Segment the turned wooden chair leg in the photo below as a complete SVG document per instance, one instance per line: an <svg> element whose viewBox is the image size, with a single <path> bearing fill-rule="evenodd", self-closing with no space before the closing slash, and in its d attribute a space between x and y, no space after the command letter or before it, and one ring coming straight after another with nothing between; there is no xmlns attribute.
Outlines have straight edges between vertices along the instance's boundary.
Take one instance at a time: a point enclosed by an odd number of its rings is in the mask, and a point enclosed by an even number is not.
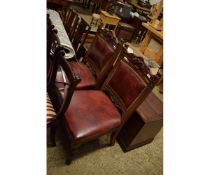
<svg viewBox="0 0 210 175"><path fill-rule="evenodd" d="M65 164L68 165L70 165L72 162L73 158L71 157L74 155L69 155L69 157L65 160Z"/></svg>
<svg viewBox="0 0 210 175"><path fill-rule="evenodd" d="M76 155L78 151L78 149L80 145L75 145L77 146L69 146L71 147L67 158L65 162L66 165L70 165L71 164L74 157L74 155Z"/></svg>

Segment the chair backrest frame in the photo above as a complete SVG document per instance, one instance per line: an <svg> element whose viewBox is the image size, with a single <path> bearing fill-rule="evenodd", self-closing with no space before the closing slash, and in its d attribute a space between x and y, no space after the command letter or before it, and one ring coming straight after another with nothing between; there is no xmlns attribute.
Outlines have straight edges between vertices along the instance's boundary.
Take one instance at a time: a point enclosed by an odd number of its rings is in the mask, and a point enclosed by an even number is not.
<svg viewBox="0 0 210 175"><path fill-rule="evenodd" d="M79 20L79 16L76 12L75 10L71 10L70 8L69 12L66 12L66 15L64 25L69 37L70 41L72 41L73 37L74 34L78 25Z"/></svg>
<svg viewBox="0 0 210 175"><path fill-rule="evenodd" d="M87 53L84 58L84 61L88 66L92 72L96 79L96 84L95 89L98 89L101 85L109 72L115 63L117 62L119 54L122 48L123 44L121 41L120 41L115 37L113 32L107 29L103 29L99 27L95 38ZM102 69L99 69L99 68L96 62L91 58L90 53L91 55L93 51L94 53L94 48L96 43L98 39L99 39L106 43L106 47L109 48L111 48L112 52L113 52L111 57L106 57L102 58L107 60L106 61L105 65L103 65ZM99 59L101 59L100 57Z"/></svg>
<svg viewBox="0 0 210 175"><path fill-rule="evenodd" d="M52 98L53 105L55 106L56 113L58 117L62 117L64 114L69 105L74 91L77 85L81 80L73 71L68 65L68 64L64 57L65 56L65 52L63 48L61 47L60 47L56 49L54 57L55 57L56 63L56 69L54 69L54 75L56 76L58 68L60 67L64 74L67 79L67 80L65 83L64 89L63 92L65 94L62 94L56 86L55 83L56 83L54 78L53 86L49 89L49 93Z"/></svg>
<svg viewBox="0 0 210 175"><path fill-rule="evenodd" d="M114 105L118 108L121 113L122 119L122 124L126 122L129 117L133 114L138 106L142 103L152 90L160 78L160 74L154 75L151 74L149 69L145 63L144 62L143 58L139 57L137 57L133 54L127 52L127 48L123 47L121 51L119 60L114 66L110 73L104 82L101 88L101 90L105 92L110 98ZM135 77L134 81L138 79L143 86L142 90L139 90L139 92L131 102L129 105L125 103L124 99L122 97L112 86L111 81L115 78L116 80L115 74L120 70L122 65L127 65L132 73ZM133 90L128 88L128 83L121 81L118 86L121 88L123 88L127 89L123 92L130 94L129 93ZM123 76L127 76L125 75L120 75Z"/></svg>
<svg viewBox="0 0 210 175"><path fill-rule="evenodd" d="M76 30L72 37L72 44L75 50L77 51L79 49L78 46L81 47L82 47L84 43L91 28L90 26L83 18L79 17L79 22L77 26Z"/></svg>

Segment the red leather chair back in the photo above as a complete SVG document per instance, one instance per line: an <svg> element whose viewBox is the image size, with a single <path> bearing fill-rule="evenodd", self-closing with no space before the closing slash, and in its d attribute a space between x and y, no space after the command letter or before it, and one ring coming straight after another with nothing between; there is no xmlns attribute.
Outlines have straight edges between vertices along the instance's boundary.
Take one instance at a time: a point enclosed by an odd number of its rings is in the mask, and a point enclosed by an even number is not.
<svg viewBox="0 0 210 175"><path fill-rule="evenodd" d="M94 64L97 69L97 72L100 72L103 68L111 59L114 54L114 49L110 46L109 45L102 37L98 36L96 36L96 38L94 42L91 46L87 54L88 60L90 61L91 59L92 63L93 64Z"/></svg>
<svg viewBox="0 0 210 175"><path fill-rule="evenodd" d="M132 54L127 53L126 48L123 48L122 52L121 52L119 60L112 70L110 74L105 81L101 89L105 91L118 109L119 109L122 114L122 117L126 118L130 116L135 110L144 100L147 96L152 90L156 83L159 79L159 75L151 75L149 69L145 64L142 57L136 57Z"/></svg>
<svg viewBox="0 0 210 175"><path fill-rule="evenodd" d="M141 92L145 89L147 85L146 84L139 75L136 74L135 70L130 67L125 61L120 61L120 62L117 69L116 69L115 73L111 79L110 80L109 85L122 99L123 103L124 103L126 108L130 105Z"/></svg>
<svg viewBox="0 0 210 175"><path fill-rule="evenodd" d="M103 29L99 28L95 39L88 51L84 59L87 63L92 71L93 74L96 78L96 89L100 86L106 77L109 73L114 64L118 58L118 55L122 47L122 45L110 30Z"/></svg>

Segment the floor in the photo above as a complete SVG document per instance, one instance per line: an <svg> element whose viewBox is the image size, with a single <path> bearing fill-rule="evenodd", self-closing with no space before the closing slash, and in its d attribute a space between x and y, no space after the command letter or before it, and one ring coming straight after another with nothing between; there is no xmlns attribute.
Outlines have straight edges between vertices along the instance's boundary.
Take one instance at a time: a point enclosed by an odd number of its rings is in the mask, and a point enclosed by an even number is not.
<svg viewBox="0 0 210 175"><path fill-rule="evenodd" d="M65 165L66 151L69 148L66 148L66 138L63 134L61 127L58 132L56 141L57 145L56 147L47 147L47 175L70 175L68 174L76 175L163 175L163 127L160 131L155 138L152 143L146 145L133 150L126 153L124 153L118 143L113 146L105 146L108 141L108 136L103 136L98 140L87 144L83 146L79 149L78 155L70 166ZM91 20L90 12L86 12L84 15L84 11L81 7L75 6L81 16L87 21L90 22ZM159 90L159 86L156 86L153 91L160 99L163 102L163 94L161 94Z"/></svg>
<svg viewBox="0 0 210 175"><path fill-rule="evenodd" d="M163 130L162 128L155 138L152 143L146 145L133 150L126 153L124 153L118 143L113 146L105 146L108 141L108 136L104 136L97 141L91 142L87 144L82 146L76 156L71 165L65 165L66 153L66 149L65 142L61 133L58 134L56 147L47 147L47 175L67 175L71 174L76 175L163 175Z"/></svg>

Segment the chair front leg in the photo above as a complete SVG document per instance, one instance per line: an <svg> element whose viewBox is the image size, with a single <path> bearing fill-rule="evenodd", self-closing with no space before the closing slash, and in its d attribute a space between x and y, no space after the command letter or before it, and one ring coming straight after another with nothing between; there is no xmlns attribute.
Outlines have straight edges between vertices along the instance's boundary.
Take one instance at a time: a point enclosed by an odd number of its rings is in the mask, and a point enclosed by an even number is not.
<svg viewBox="0 0 210 175"><path fill-rule="evenodd" d="M112 132L110 138L110 146L113 146L115 143L117 137L119 133L121 128L118 128L118 129Z"/></svg>
<svg viewBox="0 0 210 175"><path fill-rule="evenodd" d="M56 146L55 135L56 137L56 131L57 127L56 129L56 123L53 123L50 128L50 136L51 144L52 146Z"/></svg>
<svg viewBox="0 0 210 175"><path fill-rule="evenodd" d="M79 149L80 145L73 145L71 144L67 159L66 159L65 163L66 165L70 165L71 164L74 157L77 153L78 151L78 147Z"/></svg>

